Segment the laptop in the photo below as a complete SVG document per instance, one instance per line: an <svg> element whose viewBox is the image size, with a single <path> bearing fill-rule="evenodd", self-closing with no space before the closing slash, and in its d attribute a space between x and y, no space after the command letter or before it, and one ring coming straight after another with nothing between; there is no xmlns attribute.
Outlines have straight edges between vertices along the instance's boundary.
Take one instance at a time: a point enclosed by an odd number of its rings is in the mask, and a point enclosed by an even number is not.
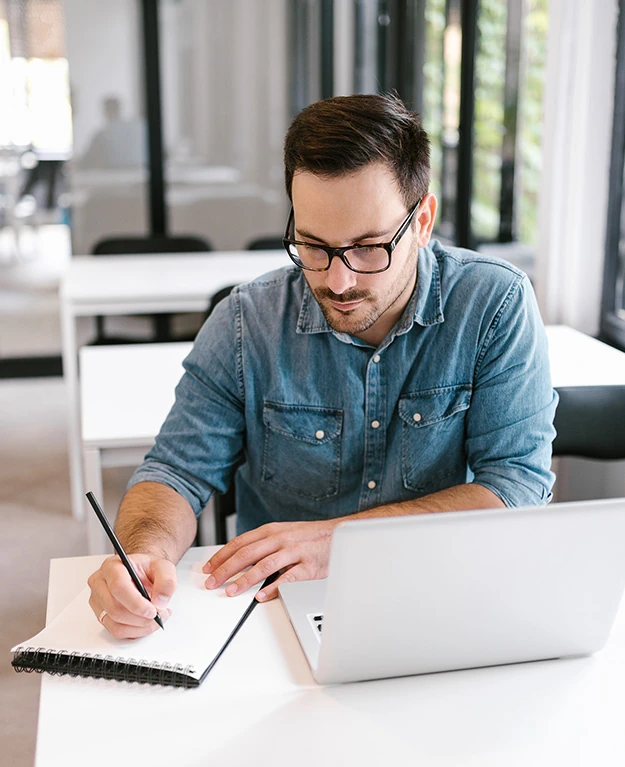
<svg viewBox="0 0 625 767"><path fill-rule="evenodd" d="M554 504L544 507L437 513L425 515L346 521L335 528L327 579L282 584L278 591L317 682L329 684L586 655L600 650L607 641L625 586L625 498L595 501Z"/></svg>

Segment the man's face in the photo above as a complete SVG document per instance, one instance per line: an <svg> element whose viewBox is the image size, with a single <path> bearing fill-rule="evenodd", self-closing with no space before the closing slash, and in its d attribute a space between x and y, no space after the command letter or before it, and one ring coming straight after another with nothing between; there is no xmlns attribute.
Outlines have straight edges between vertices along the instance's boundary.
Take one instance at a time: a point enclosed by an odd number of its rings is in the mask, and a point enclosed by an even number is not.
<svg viewBox="0 0 625 767"><path fill-rule="evenodd" d="M392 172L383 163L374 163L355 173L334 178L320 177L306 171L296 172L293 179L292 194L295 222L295 239L337 247L359 244L363 245L390 241L405 218L408 212ZM418 247L427 244L431 230L430 213L436 211L436 202L432 195L426 195L412 224L393 252L389 270L375 274L361 274L353 272L337 257L333 258L329 270L321 272L303 271L308 283L328 323L334 330L357 336L377 346L398 321L414 289ZM420 214L421 207L428 210L427 223Z"/></svg>

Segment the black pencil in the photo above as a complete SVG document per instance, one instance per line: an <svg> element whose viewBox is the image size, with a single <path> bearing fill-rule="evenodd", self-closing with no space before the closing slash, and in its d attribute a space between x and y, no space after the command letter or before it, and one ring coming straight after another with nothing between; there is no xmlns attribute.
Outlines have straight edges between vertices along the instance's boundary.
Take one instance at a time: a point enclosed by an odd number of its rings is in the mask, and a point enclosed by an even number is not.
<svg viewBox="0 0 625 767"><path fill-rule="evenodd" d="M93 493L89 491L86 496L103 527L113 546L127 570L133 582L143 597L149 601L151 601L147 592L130 561L125 551ZM154 619L161 629L165 629L158 611Z"/></svg>

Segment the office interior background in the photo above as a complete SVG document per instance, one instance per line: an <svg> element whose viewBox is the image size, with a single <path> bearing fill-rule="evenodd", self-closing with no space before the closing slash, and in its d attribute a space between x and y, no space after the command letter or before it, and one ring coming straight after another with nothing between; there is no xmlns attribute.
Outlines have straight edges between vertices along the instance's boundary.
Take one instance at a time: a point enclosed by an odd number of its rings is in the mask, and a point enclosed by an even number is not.
<svg viewBox="0 0 625 767"><path fill-rule="evenodd" d="M432 188L440 201L437 238L511 261L530 274L545 323L567 324L625 350L625 0L106 0L0 0L0 497L3 568L30 552L12 527L24 504L33 510L30 547L46 517L75 548L46 549L46 557L85 553L81 524L70 519L58 287L72 256L92 254L99 240L116 235L180 234L200 236L218 251L245 249L257 237L280 237L289 211L283 183L282 140L291 118L309 103L326 96L394 90L421 115L432 141ZM624 464L562 458L556 496L562 500L625 495ZM119 337L150 336L148 318L108 318L108 329ZM33 630L42 622L47 560L34 567L41 580L25 596L36 594ZM24 743L22 759L32 747L24 733L37 714L33 697L22 730L11 724L6 737ZM196 332L203 315L174 317L174 336ZM24 625L8 595L2 604L4 625ZM125 481L109 469L110 497L120 497ZM95 339L95 323L89 320L80 327L80 344Z"/></svg>

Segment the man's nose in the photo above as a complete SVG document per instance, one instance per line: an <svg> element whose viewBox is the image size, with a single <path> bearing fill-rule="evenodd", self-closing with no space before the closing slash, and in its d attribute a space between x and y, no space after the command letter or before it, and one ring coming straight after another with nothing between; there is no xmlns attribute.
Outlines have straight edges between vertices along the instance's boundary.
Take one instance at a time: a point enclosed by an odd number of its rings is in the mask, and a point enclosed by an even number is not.
<svg viewBox="0 0 625 767"><path fill-rule="evenodd" d="M326 278L326 287L330 289L334 294L339 295L345 292L351 288L357 285L357 274L348 268L341 259L340 257L336 256L332 260L329 269L325 272Z"/></svg>

